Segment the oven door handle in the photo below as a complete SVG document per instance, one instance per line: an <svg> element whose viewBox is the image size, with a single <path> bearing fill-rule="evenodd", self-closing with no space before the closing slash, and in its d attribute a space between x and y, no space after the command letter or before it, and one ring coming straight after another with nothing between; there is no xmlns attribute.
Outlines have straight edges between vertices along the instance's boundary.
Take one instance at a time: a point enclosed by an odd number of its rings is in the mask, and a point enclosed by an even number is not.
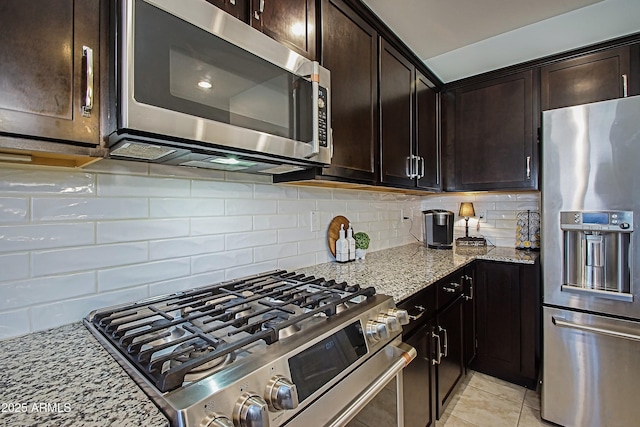
<svg viewBox="0 0 640 427"><path fill-rule="evenodd" d="M390 349L398 353L393 363L364 390L355 400L351 402L350 406L340 413L338 417L334 418L327 426L334 427L344 426L352 419L377 395L383 390L385 386L407 366L417 355L417 351L412 347L404 343L390 346Z"/></svg>

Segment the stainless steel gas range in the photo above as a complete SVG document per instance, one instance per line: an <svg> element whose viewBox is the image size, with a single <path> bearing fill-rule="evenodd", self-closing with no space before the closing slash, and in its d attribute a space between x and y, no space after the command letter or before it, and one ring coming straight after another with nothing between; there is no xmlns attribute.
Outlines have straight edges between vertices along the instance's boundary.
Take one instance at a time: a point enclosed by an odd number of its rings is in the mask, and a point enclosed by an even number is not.
<svg viewBox="0 0 640 427"><path fill-rule="evenodd" d="M376 294L373 287L366 288L283 271L275 271L95 311L83 320L89 329L169 418L173 426L247 426L344 425L395 378L397 394L397 424L402 426L402 370L416 355L415 349L401 342L401 326L409 321L406 311L397 309L392 297Z"/></svg>

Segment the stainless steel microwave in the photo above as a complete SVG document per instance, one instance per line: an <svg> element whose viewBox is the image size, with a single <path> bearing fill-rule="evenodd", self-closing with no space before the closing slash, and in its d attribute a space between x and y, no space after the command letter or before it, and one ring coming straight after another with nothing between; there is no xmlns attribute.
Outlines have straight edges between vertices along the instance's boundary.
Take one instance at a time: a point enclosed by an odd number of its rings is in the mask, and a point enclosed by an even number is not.
<svg viewBox="0 0 640 427"><path fill-rule="evenodd" d="M117 128L109 135L110 157L223 170L277 174L330 163L332 153L330 75L329 71L203 0L120 0L116 30L116 55Z"/></svg>

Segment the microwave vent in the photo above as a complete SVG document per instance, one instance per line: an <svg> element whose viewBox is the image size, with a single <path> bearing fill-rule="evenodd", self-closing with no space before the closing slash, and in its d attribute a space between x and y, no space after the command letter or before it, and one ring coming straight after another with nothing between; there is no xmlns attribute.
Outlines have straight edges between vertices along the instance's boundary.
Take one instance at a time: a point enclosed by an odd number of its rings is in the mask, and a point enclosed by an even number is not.
<svg viewBox="0 0 640 427"><path fill-rule="evenodd" d="M121 157L136 159L151 160L156 160L178 151L171 148L147 144L135 143L125 143L110 151L110 155Z"/></svg>

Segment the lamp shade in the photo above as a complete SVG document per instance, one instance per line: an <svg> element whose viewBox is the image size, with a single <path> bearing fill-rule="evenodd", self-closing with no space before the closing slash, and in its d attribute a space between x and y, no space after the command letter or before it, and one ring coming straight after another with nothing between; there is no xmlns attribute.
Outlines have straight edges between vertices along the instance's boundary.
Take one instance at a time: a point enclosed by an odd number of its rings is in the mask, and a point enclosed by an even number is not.
<svg viewBox="0 0 640 427"><path fill-rule="evenodd" d="M474 210L473 203L469 202L462 202L460 205L459 216L464 217L470 217L475 216L475 212Z"/></svg>

